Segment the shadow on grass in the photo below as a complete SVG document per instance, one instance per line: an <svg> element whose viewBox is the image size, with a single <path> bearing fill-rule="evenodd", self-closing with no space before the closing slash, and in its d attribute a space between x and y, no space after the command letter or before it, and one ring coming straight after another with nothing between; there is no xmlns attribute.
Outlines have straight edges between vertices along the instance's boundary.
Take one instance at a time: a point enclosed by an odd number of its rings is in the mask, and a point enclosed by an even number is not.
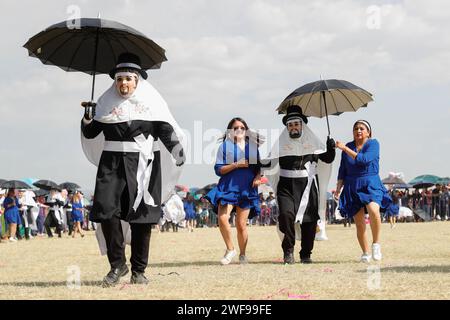
<svg viewBox="0 0 450 320"><path fill-rule="evenodd" d="M426 273L430 272L441 273L450 273L450 265L431 265L427 266L402 266L382 267L380 268L380 272L387 272L408 273ZM357 272L360 272L364 273L368 271L364 270L360 270Z"/></svg>
<svg viewBox="0 0 450 320"><path fill-rule="evenodd" d="M150 267L160 267L158 268L167 267L176 267L199 266L221 266L219 261L181 261L179 262L152 263L147 266ZM281 260L276 260L254 261L250 260L248 265L284 265L283 261ZM319 266L333 264L340 264L353 263L355 260L325 261L314 261L311 266L317 265ZM230 264L233 265L240 265L237 259ZM298 259L295 264L301 264Z"/></svg>
<svg viewBox="0 0 450 320"><path fill-rule="evenodd" d="M0 286L26 287L67 287L68 285L66 281L39 281L37 282L0 282ZM80 286L95 286L97 287L102 285L102 281L82 281Z"/></svg>

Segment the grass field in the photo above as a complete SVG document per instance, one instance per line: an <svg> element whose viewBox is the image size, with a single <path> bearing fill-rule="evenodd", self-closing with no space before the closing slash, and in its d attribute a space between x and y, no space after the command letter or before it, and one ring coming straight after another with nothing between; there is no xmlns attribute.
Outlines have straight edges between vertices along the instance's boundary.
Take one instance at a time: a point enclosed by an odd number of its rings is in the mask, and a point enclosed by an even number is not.
<svg viewBox="0 0 450 320"><path fill-rule="evenodd" d="M101 280L109 270L106 256L100 256L94 233L89 231L86 237L72 239L66 235L61 239L37 238L17 243L0 242L0 299L221 299L283 299L292 300L339 299L450 299L450 222L398 224L396 229L391 229L388 224L382 224L382 245L383 259L381 263L361 264L358 260L361 253L356 238L355 227L345 228L341 225L328 226L329 241L316 242L312 257L315 263L310 265L283 265L280 242L274 226L266 227L253 226L249 228L248 265L239 265L236 261L226 267L218 263L225 250L218 228L195 229L191 234L182 229L178 232L152 233L149 264L146 273L150 280L149 286L134 286L129 284L129 275L125 276L115 288L101 288ZM299 243L296 247L296 259L298 260ZM81 282L77 285L77 273ZM127 255L129 260L130 252L128 246Z"/></svg>

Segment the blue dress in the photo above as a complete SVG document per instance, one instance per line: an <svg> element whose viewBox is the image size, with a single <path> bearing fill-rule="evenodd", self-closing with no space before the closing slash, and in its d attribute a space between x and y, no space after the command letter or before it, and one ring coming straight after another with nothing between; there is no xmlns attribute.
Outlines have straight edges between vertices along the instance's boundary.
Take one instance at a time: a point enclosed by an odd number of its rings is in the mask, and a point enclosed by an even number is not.
<svg viewBox="0 0 450 320"><path fill-rule="evenodd" d="M370 202L375 202L379 205L382 212L386 210L392 202L392 200L383 184L379 176L379 142L375 139L368 139L355 159L353 159L343 151L338 176L338 180L344 180L344 187L339 202L339 209L342 215L348 218L352 217L362 208ZM358 151L353 141L346 144L347 147L356 152Z"/></svg>
<svg viewBox="0 0 450 320"><path fill-rule="evenodd" d="M79 202L73 202L72 205L72 221L75 222L83 222L83 214L81 208L82 210L82 204Z"/></svg>
<svg viewBox="0 0 450 320"><path fill-rule="evenodd" d="M19 210L19 202L17 198L7 197L4 200L3 205L5 209L4 216L5 214L5 220L7 224L21 224L21 220ZM14 206L9 207L7 206L13 203L14 203Z"/></svg>
<svg viewBox="0 0 450 320"><path fill-rule="evenodd" d="M195 209L194 202L184 201L185 221L186 220L191 220L196 219L196 214Z"/></svg>
<svg viewBox="0 0 450 320"><path fill-rule="evenodd" d="M258 188L252 186L253 180L260 171L260 163L259 152L256 144L247 141L244 150L240 149L239 146L228 139L226 139L219 148L217 154L216 163L214 167L215 172L220 178L218 185L209 192L205 197L214 205L216 214L219 205L230 204L245 209L250 209L249 219L259 214L260 210ZM248 161L249 165L247 168L238 168L224 175L220 174L220 169L224 166L245 159Z"/></svg>

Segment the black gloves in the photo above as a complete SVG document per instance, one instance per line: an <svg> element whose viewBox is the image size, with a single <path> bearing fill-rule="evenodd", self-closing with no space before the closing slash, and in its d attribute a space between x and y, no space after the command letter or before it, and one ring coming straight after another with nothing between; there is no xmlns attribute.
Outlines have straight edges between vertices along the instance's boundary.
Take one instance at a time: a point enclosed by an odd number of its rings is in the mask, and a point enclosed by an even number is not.
<svg viewBox="0 0 450 320"><path fill-rule="evenodd" d="M95 114L96 103L92 102L82 102L81 104L85 109L84 115L84 119L88 120L89 121L93 119L96 113Z"/></svg>
<svg viewBox="0 0 450 320"><path fill-rule="evenodd" d="M336 147L335 144L335 143L334 139L333 139L328 136L327 139L327 143L326 141L327 147L327 149L331 149Z"/></svg>

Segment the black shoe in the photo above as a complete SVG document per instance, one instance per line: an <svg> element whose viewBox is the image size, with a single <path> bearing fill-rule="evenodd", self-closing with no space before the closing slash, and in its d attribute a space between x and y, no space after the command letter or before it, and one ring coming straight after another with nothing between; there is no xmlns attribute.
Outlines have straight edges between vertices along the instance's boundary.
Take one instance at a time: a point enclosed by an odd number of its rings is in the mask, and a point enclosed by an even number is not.
<svg viewBox="0 0 450 320"><path fill-rule="evenodd" d="M131 276L130 283L133 284L142 284L146 285L150 282L149 281L145 276L144 273L134 272L133 271Z"/></svg>
<svg viewBox="0 0 450 320"><path fill-rule="evenodd" d="M102 285L104 287L112 287L116 285L119 281L120 277L124 276L129 272L128 268L125 263L122 267L118 268L111 269L109 273L104 277Z"/></svg>
<svg viewBox="0 0 450 320"><path fill-rule="evenodd" d="M313 262L311 258L309 257L305 258L301 258L300 260L300 263L305 264L311 264Z"/></svg>
<svg viewBox="0 0 450 320"><path fill-rule="evenodd" d="M293 253L285 253L284 256L284 263L287 264L294 264L295 262L295 261Z"/></svg>

